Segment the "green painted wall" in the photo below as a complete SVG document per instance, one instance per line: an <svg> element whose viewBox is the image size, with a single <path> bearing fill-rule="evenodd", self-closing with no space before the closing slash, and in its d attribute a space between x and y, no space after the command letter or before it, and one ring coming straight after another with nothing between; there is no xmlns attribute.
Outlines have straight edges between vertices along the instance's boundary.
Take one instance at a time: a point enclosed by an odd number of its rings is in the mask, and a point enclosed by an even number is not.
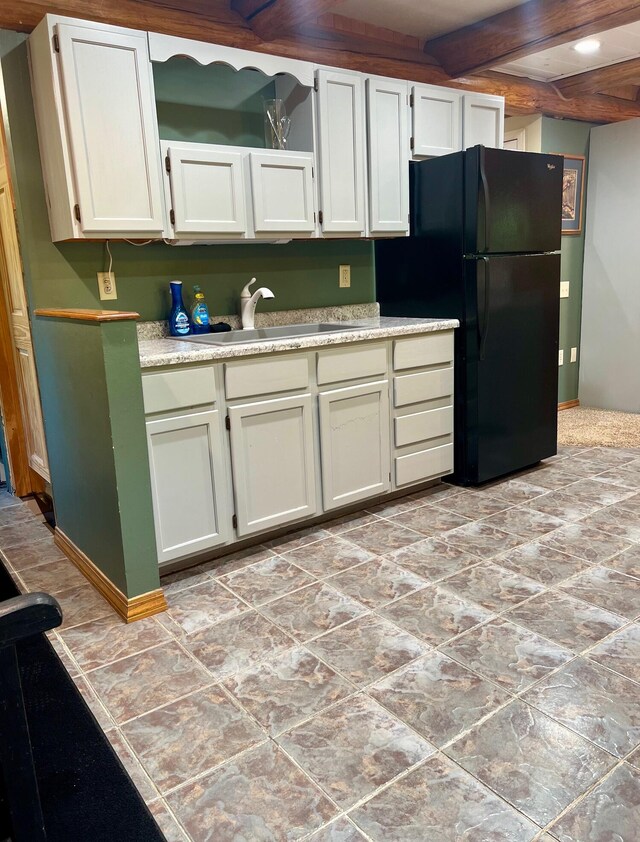
<svg viewBox="0 0 640 842"><path fill-rule="evenodd" d="M140 374L131 350L135 345L135 322L92 323L36 318L34 325L39 344L38 365L42 402L47 418L47 438L57 525L106 575L122 592L130 597L156 589L159 583L154 538L149 475L145 460L146 443Z"/></svg>
<svg viewBox="0 0 640 842"><path fill-rule="evenodd" d="M562 236L561 261L561 280L570 282L570 298L560 300L560 348L564 350L564 364L559 369L559 402L577 399L578 395L579 365L579 349L577 363L569 363L571 347L580 348L583 262L584 252L584 227L581 235L566 235ZM543 117L542 122L542 152L552 152L588 156L589 134L594 124L569 120L561 120ZM583 202L583 221L588 191L588 183L585 177L585 188Z"/></svg>

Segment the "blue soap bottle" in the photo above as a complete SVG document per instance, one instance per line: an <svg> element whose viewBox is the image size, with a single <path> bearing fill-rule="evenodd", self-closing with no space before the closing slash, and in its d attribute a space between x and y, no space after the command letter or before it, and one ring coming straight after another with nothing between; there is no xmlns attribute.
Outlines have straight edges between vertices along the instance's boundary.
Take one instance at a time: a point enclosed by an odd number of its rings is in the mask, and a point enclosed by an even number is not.
<svg viewBox="0 0 640 842"><path fill-rule="evenodd" d="M210 329L209 324L209 315L208 308L201 290L200 286L194 284L194 301L191 312L191 330L193 334L198 334L209 333Z"/></svg>
<svg viewBox="0 0 640 842"><path fill-rule="evenodd" d="M187 336L190 332L190 326L189 317L183 303L182 292L182 281L175 280L170 282L171 300L171 307L169 317L169 328L171 336Z"/></svg>

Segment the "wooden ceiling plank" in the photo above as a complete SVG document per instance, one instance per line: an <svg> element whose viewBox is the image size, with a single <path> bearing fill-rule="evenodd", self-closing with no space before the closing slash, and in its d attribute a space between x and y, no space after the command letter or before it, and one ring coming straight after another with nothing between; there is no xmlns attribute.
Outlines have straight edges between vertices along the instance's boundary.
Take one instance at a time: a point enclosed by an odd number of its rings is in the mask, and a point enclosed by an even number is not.
<svg viewBox="0 0 640 842"><path fill-rule="evenodd" d="M554 86L566 97L578 97L587 94L597 93L628 84L640 84L640 57L578 74L553 82Z"/></svg>
<svg viewBox="0 0 640 842"><path fill-rule="evenodd" d="M262 39L268 41L281 37L291 30L315 20L321 15L331 10L343 0L231 0L231 7L234 11L239 12L248 23L253 31Z"/></svg>
<svg viewBox="0 0 640 842"><path fill-rule="evenodd" d="M525 3L440 37L427 41L424 51L436 57L451 77L459 77L503 64L560 44L640 20L640 2L636 0L531 0Z"/></svg>

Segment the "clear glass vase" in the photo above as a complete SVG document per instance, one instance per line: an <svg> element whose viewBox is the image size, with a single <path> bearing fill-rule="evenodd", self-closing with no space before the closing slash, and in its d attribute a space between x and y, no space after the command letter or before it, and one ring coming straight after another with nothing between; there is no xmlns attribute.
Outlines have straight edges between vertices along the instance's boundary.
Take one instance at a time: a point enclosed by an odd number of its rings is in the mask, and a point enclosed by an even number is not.
<svg viewBox="0 0 640 842"><path fill-rule="evenodd" d="M291 120L287 115L284 101L281 99L270 99L264 101L264 119L266 147L273 149L287 149L287 140L291 126Z"/></svg>

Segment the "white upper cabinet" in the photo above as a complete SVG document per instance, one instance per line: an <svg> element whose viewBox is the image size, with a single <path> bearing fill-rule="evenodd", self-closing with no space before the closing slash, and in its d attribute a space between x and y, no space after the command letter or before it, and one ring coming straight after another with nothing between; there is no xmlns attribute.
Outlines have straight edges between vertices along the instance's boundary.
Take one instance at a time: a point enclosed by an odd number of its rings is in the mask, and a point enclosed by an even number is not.
<svg viewBox="0 0 640 842"><path fill-rule="evenodd" d="M266 150L262 152L249 152L253 211L253 222L256 235L271 233L306 234L308 236L315 232L316 223L315 218L313 180L313 155L309 153L288 153L277 150Z"/></svg>
<svg viewBox="0 0 640 842"><path fill-rule="evenodd" d="M228 148L204 144L163 142L161 146L170 185L170 201L173 235L177 238L197 238L215 234L228 235L245 235L247 231L245 188L243 172L243 155Z"/></svg>
<svg viewBox="0 0 640 842"><path fill-rule="evenodd" d="M480 94L463 94L463 149L480 144L490 147L502 148L504 141L504 98L500 96L495 96Z"/></svg>
<svg viewBox="0 0 640 842"><path fill-rule="evenodd" d="M363 86L363 79L359 74L318 69L317 75L320 205L322 216L321 225L323 233L361 236L365 235L365 116Z"/></svg>
<svg viewBox="0 0 640 842"><path fill-rule="evenodd" d="M31 58L41 148L48 147L48 155L43 155L43 165L51 209L54 240L75 237L161 235L164 221L160 164L152 78L145 33L59 18L57 23L47 15L31 42ZM66 173L59 172L66 165Z"/></svg>
<svg viewBox="0 0 640 842"><path fill-rule="evenodd" d="M456 91L432 85L414 85L412 92L412 146L414 158L438 156L458 151L462 148L461 115L461 94Z"/></svg>
<svg viewBox="0 0 640 842"><path fill-rule="evenodd" d="M408 128L408 83L399 80L368 78L367 83L367 119L369 162L369 233L374 234L409 234L409 151Z"/></svg>

